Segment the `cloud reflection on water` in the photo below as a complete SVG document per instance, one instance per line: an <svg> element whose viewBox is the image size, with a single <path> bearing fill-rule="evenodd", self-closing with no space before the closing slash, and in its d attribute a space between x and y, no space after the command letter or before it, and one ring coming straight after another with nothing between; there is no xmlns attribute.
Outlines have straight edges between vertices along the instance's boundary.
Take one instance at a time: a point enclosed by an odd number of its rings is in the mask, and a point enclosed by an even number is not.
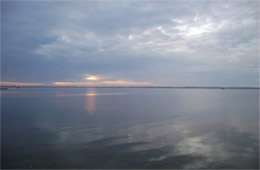
<svg viewBox="0 0 260 170"><path fill-rule="evenodd" d="M257 123L257 101L253 102L256 96L255 91L210 90L204 93L199 90L167 90L109 89L70 89L57 90L52 93L48 90L40 90L29 98L3 98L3 139L4 149L2 163L4 168L114 168L122 168L201 168L222 169L226 168L241 169L258 168L259 151L258 136L254 134L250 128L242 128ZM247 107L253 109L245 115L251 119L243 118ZM206 103L207 107L198 110L198 104ZM239 117L238 121L232 122L234 116ZM192 104L195 99L200 100ZM89 116L92 112L96 116ZM132 95L122 95L128 93ZM239 126L242 122L244 126ZM19 135L14 135L19 131Z"/></svg>

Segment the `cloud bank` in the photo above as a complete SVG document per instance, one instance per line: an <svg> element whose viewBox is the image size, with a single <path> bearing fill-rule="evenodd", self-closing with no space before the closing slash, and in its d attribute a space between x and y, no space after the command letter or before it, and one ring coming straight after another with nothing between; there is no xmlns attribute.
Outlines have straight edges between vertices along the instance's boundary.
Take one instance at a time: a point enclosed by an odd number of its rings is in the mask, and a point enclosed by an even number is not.
<svg viewBox="0 0 260 170"><path fill-rule="evenodd" d="M103 82L119 84L123 82L132 82L131 85L146 83L154 85L210 85L259 86L259 1L223 1L218 1L128 1L123 2L115 1L56 1L52 2L46 1L35 2L29 1L18 2L20 1L2 1L2 81L14 81L48 83L59 82L76 82L89 83L83 76L87 74L100 75Z"/></svg>

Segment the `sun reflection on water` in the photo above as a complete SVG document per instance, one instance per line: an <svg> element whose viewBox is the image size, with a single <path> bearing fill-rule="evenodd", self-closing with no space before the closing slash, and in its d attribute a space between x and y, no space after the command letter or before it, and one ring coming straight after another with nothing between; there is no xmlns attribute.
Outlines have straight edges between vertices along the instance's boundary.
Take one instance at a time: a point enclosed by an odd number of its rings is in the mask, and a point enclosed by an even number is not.
<svg viewBox="0 0 260 170"><path fill-rule="evenodd" d="M91 89L87 89L86 96L86 110L89 116L90 116L94 115L96 107L96 96L97 94L95 89L93 88L89 88Z"/></svg>

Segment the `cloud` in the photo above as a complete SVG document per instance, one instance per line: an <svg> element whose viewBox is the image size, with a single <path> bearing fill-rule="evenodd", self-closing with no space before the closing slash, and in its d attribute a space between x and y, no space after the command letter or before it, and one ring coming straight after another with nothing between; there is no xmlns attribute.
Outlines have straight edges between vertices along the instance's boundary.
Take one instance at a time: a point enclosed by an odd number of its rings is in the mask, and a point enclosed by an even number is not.
<svg viewBox="0 0 260 170"><path fill-rule="evenodd" d="M125 80L116 80L112 81L104 81L103 83L107 85L130 85L128 86L133 85L152 85L152 83L148 82L140 82Z"/></svg>
<svg viewBox="0 0 260 170"><path fill-rule="evenodd" d="M13 63L14 59L25 65L30 61L39 68L36 72L50 82L55 80L70 81L80 81L80 75L85 73L105 75L119 79L123 78L135 81L147 81L165 85L191 85L206 84L211 85L220 84L258 85L259 75L259 23L258 19L259 11L257 1L200 1L196 2L190 1L157 2L151 1L138 2L134 1L120 2L120 3L100 1L76 2L64 1L62 2L13 3L4 2L3 29L3 66L4 79L17 80L18 72L23 73L19 65ZM24 79L41 81L35 76L28 76L29 68L23 74ZM44 72L40 70L47 65L54 74L48 77L49 71ZM213 84L210 83L209 78L212 74L217 81ZM229 76L231 81L224 77L225 74ZM35 70L34 66L29 66L32 70ZM243 80L238 77L244 75ZM54 65L59 67L54 69Z"/></svg>
<svg viewBox="0 0 260 170"><path fill-rule="evenodd" d="M142 82L126 80L112 80L108 81L104 81L89 82L53 82L53 85L58 86L139 86L152 85L152 83L150 82Z"/></svg>
<svg viewBox="0 0 260 170"><path fill-rule="evenodd" d="M2 86L40 86L45 85L47 84L35 82L11 82L1 81L0 84Z"/></svg>

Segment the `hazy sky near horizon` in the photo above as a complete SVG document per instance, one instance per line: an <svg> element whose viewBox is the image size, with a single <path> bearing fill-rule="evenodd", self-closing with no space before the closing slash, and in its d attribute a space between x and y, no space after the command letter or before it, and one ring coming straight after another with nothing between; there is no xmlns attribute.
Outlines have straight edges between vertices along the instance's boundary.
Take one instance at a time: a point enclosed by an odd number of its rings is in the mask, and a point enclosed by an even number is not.
<svg viewBox="0 0 260 170"><path fill-rule="evenodd" d="M212 86L216 85L231 86L259 86L259 0L244 0L240 1L228 0L205 0L203 1L1 1L1 34L1 70L1 82L19 82L51 84L77 84L84 85L90 83L106 85L193 85Z"/></svg>

